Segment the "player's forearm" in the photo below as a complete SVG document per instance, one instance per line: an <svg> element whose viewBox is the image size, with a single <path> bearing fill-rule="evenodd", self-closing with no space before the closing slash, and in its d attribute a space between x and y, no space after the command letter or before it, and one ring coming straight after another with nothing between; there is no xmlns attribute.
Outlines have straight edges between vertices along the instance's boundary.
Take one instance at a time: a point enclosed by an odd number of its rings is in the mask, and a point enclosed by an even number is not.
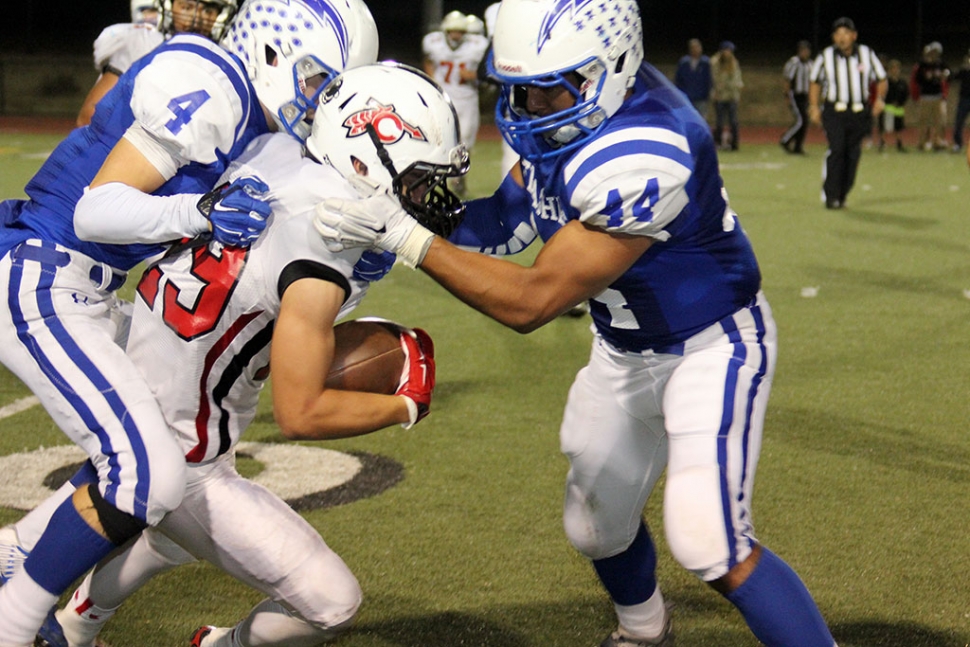
<svg viewBox="0 0 970 647"><path fill-rule="evenodd" d="M326 389L317 397L301 406L289 403L274 406L275 417L283 435L290 440L326 440L364 435L395 424L409 423L409 412L403 397L330 389Z"/></svg>
<svg viewBox="0 0 970 647"><path fill-rule="evenodd" d="M196 204L201 196L189 194L169 196L156 196L145 193L119 182L112 182L86 191L76 205L74 223L76 235L83 240L102 243L128 244L135 243L164 243L186 237L192 237L209 229L208 220L196 209Z"/></svg>
<svg viewBox="0 0 970 647"><path fill-rule="evenodd" d="M559 303L549 298L551 291L542 289L532 275L536 272L535 268L527 268L512 262L462 250L436 237L419 267L464 303L503 324L521 333L528 333L550 321L574 303Z"/></svg>

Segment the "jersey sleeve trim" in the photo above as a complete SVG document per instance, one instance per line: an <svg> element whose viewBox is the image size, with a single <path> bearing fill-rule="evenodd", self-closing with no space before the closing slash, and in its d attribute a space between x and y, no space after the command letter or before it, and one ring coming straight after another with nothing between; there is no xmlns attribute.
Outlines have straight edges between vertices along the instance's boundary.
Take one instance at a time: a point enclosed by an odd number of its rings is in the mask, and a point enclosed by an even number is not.
<svg viewBox="0 0 970 647"><path fill-rule="evenodd" d="M297 260L288 264L281 273L277 284L278 295L281 299L286 289L295 281L306 278L312 278L327 281L335 284L344 291L344 304L351 295L351 287L347 278L340 272L318 262L307 260Z"/></svg>
<svg viewBox="0 0 970 647"><path fill-rule="evenodd" d="M190 162L171 147L160 141L140 124L136 122L130 126L123 136L131 144L141 153L166 181L170 180L177 173L179 168Z"/></svg>

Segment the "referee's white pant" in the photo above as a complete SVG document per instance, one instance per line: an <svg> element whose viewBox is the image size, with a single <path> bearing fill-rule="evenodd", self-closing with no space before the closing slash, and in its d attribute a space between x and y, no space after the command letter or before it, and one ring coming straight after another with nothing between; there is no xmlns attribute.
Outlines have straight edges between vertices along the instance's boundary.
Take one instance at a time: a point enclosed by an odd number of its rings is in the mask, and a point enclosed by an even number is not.
<svg viewBox="0 0 970 647"><path fill-rule="evenodd" d="M124 307L113 291L125 275L77 252L46 241L32 239L19 244L0 259L0 297L6 305L0 314L0 361L33 391L58 427L88 454L99 474L99 489L104 499L118 509L153 525L182 500L185 481L185 463L180 447L165 422L155 398L140 373L116 341L126 329Z"/></svg>

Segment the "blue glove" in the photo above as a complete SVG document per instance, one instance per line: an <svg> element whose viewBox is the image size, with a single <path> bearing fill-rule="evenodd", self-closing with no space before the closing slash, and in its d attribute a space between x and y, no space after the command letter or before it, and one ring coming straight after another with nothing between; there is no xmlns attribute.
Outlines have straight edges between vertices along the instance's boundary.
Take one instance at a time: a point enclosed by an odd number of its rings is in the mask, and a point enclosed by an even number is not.
<svg viewBox="0 0 970 647"><path fill-rule="evenodd" d="M241 177L229 184L223 185L204 195L197 206L201 213L207 217L211 223L213 239L227 246L247 247L255 241L266 227L266 220L271 213L271 208L267 201L266 194L270 188L257 177Z"/></svg>
<svg viewBox="0 0 970 647"><path fill-rule="evenodd" d="M360 280L371 282L379 280L385 276L392 268L396 259L396 254L387 251L379 253L375 251L367 250L362 255L354 267L353 272L354 277Z"/></svg>

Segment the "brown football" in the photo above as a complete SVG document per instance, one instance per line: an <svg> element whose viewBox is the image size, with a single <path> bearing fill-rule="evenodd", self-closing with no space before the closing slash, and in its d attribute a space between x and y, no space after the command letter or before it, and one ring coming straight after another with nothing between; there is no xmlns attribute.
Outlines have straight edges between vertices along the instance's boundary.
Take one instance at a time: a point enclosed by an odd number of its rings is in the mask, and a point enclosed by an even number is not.
<svg viewBox="0 0 970 647"><path fill-rule="evenodd" d="M404 367L405 357L399 338L400 331L405 328L392 322L364 321L352 320L334 326L335 344L335 354L324 385L328 388L393 395L396 390Z"/></svg>

